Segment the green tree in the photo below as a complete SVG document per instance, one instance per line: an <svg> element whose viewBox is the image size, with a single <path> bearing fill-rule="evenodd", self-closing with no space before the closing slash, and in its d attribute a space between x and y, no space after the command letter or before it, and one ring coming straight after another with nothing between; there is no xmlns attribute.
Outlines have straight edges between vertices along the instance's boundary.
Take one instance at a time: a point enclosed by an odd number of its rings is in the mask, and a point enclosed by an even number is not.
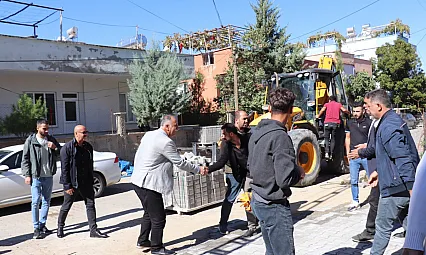
<svg viewBox="0 0 426 255"><path fill-rule="evenodd" d="M178 95L178 91L186 77L183 64L176 54L159 51L158 45L148 50L143 61L135 61L130 65L129 70L131 78L127 81L130 89L129 98L133 113L136 117L139 125L147 126L151 123L160 119L164 114L173 113L181 113L187 108L189 100L191 96L184 91Z"/></svg>
<svg viewBox="0 0 426 255"><path fill-rule="evenodd" d="M45 118L47 112L47 108L40 98L38 99L34 105L32 98L25 94L20 96L16 104L17 105L12 105L12 113L6 116L2 121L2 132L5 134L13 134L21 138L26 138L30 134L35 131L36 123L38 119Z"/></svg>
<svg viewBox="0 0 426 255"><path fill-rule="evenodd" d="M288 42L289 37L286 33L286 28L279 28L278 21L280 14L278 8L274 6L270 0L258 0L256 5L251 6L256 15L256 23L248 25L247 30L244 35L239 46L235 51L237 58L238 88L239 98L239 109L247 111L260 111L264 103L265 91L261 84L265 79L269 79L274 73L291 72L303 69L302 68L305 55L301 44L292 44ZM216 99L220 106L219 111L223 117L225 111L233 110L234 100L233 86L234 82L233 63L229 63L227 71L225 75L216 77L218 89L221 95ZM219 121L223 121L222 117Z"/></svg>
<svg viewBox="0 0 426 255"><path fill-rule="evenodd" d="M425 76L421 68L421 63L414 47L410 44L400 39L396 40L394 45L387 44L377 49L376 53L378 57L376 72L377 76L376 80L380 83L380 87L391 92L394 104L399 107L408 107L413 109L425 106L426 90Z"/></svg>
<svg viewBox="0 0 426 255"><path fill-rule="evenodd" d="M375 89L376 88L376 84L372 77L371 78L367 72L359 72L355 74L357 75L350 75L349 78L349 82L345 85L346 93L350 102L361 101L363 101L364 95L368 92Z"/></svg>

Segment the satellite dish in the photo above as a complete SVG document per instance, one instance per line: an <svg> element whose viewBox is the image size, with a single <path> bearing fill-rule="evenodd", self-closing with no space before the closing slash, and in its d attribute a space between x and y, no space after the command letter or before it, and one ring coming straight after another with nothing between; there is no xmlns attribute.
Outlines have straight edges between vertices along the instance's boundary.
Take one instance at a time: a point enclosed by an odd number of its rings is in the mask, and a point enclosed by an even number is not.
<svg viewBox="0 0 426 255"><path fill-rule="evenodd" d="M67 30L68 39L73 39L78 37L78 29L77 27L73 27Z"/></svg>

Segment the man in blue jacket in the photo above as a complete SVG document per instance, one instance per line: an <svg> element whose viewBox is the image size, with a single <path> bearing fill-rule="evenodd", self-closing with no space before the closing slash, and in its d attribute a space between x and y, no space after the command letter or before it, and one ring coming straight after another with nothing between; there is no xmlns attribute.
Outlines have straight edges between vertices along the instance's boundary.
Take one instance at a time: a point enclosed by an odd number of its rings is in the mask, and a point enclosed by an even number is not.
<svg viewBox="0 0 426 255"><path fill-rule="evenodd" d="M395 112L391 110L391 104L390 99L385 90L381 89L376 89L366 94L365 99L366 107L373 117L380 120L376 130L376 147L377 171L372 172L369 180L369 184L376 185L379 179L380 197L376 221L376 231L373 244L371 251L371 255L384 254L389 241L393 227L393 223L402 213L408 209L410 199L410 195L413 185L415 177L415 170L420 160L418 154L415 144L406 124ZM406 218L402 224L406 227Z"/></svg>
<svg viewBox="0 0 426 255"><path fill-rule="evenodd" d="M252 179L252 199L251 203L254 213L259 220L264 241L266 248L266 254L285 255L295 254L293 232L293 223L288 198L291 194L290 186L297 184L304 176L304 170L296 164L295 152L292 141L287 132L285 125L292 112L295 96L290 90L283 88L278 88L270 93L270 103L269 110L271 113L271 119L263 119L255 129L249 141L249 149L248 166Z"/></svg>

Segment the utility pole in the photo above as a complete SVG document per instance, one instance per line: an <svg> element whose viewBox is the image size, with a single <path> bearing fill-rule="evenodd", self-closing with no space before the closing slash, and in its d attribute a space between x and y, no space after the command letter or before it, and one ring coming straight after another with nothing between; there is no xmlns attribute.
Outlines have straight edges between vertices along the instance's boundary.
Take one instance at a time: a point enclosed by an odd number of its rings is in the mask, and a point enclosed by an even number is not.
<svg viewBox="0 0 426 255"><path fill-rule="evenodd" d="M236 48L232 41L231 36L230 26L228 26L228 33L229 43L231 46L231 48L233 56L233 64L234 82L234 111L238 111L239 110L238 95L238 81L237 62L237 57Z"/></svg>
<svg viewBox="0 0 426 255"><path fill-rule="evenodd" d="M62 37L63 33L62 23L63 19L62 10L60 12L60 37L59 37L61 42L62 41L63 41Z"/></svg>

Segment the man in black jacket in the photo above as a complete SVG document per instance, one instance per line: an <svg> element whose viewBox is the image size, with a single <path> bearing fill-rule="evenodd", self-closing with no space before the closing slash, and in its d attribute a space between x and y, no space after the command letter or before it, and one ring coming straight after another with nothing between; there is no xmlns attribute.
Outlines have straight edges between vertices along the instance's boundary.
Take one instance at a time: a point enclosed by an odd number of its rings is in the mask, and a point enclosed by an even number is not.
<svg viewBox="0 0 426 255"><path fill-rule="evenodd" d="M375 171L377 171L377 165L375 155L375 131L379 121L373 118L369 131L367 142L366 144L360 144L354 147L356 148L349 153L348 152L348 157L352 159L361 158L366 158L368 166L368 176ZM366 223L366 227L364 231L352 237L353 242L365 242L374 239L375 231L375 221L377 213L378 205L379 201L380 193L378 185L371 185L371 190L368 199L369 206L370 205ZM370 114L369 110L366 110L368 114Z"/></svg>
<svg viewBox="0 0 426 255"><path fill-rule="evenodd" d="M65 221L68 213L77 195L80 194L84 201L86 206L86 211L90 229L90 237L97 238L106 238L108 236L100 232L97 227L93 185L93 148L86 140L89 133L83 125L77 125L74 129L74 139L66 143L62 148L60 153L61 159L61 173L60 182L64 187L64 199L58 218L58 225L57 236L62 239L65 235L63 229L65 225Z"/></svg>
<svg viewBox="0 0 426 255"><path fill-rule="evenodd" d="M291 194L290 186L297 184L304 176L304 170L296 164L294 148L291 140L287 133L285 125L292 112L295 96L290 90L283 88L278 88L270 93L270 101L269 110L272 114L270 120L266 119L262 120L255 129L249 141L249 148L248 169L253 180L251 184L253 191L251 204L254 212L260 222L262 233L266 248L266 254L295 254L293 234L293 223L288 198Z"/></svg>
<svg viewBox="0 0 426 255"><path fill-rule="evenodd" d="M244 145L248 146L248 142L251 136L251 132L248 121L249 118L247 112L239 110L235 112L235 126L237 130L240 135L241 140ZM245 210L247 219L248 226L247 224L248 230L242 235L245 237L249 237L256 233L259 229L258 220L252 211ZM243 186L244 192L248 192L249 194L252 190L250 185L252 181L248 171Z"/></svg>
<svg viewBox="0 0 426 255"><path fill-rule="evenodd" d="M219 224L219 229L220 233L225 234L228 232L227 226L230 213L233 205L241 189L242 189L244 180L247 173L247 163L248 149L247 140L241 138L241 136L238 132L236 127L230 123L227 123L222 126L222 133L225 138L221 144L219 160L208 167L208 174L221 169L222 169L228 161L232 169L232 173L226 173L227 190L224 201L223 200L221 211L221 216Z"/></svg>

